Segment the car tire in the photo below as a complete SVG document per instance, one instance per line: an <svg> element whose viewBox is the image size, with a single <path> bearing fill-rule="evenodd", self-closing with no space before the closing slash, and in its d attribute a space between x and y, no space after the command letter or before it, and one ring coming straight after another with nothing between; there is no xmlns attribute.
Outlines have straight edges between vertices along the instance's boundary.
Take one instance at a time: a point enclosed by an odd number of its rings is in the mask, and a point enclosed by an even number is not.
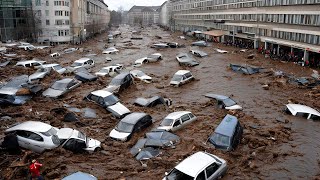
<svg viewBox="0 0 320 180"><path fill-rule="evenodd" d="M102 148L98 147L94 149L94 152L98 152L102 150L100 149Z"/></svg>

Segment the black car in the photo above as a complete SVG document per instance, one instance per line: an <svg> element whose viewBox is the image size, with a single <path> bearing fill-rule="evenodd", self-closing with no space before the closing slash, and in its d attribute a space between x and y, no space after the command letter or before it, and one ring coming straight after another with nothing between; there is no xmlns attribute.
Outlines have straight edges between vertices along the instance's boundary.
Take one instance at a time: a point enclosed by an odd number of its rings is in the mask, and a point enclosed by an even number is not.
<svg viewBox="0 0 320 180"><path fill-rule="evenodd" d="M132 76L129 72L126 72L122 73L113 78L108 87L103 90L105 90L114 93L119 93L123 91L123 90L127 88L132 84L133 84L134 80Z"/></svg>
<svg viewBox="0 0 320 180"><path fill-rule="evenodd" d="M127 141L132 137L133 133L140 131L143 129L144 129L151 125L153 121L151 116L145 113L141 113L135 112L133 113L132 113L123 118L114 129L110 132L109 136L114 139L122 141Z"/></svg>
<svg viewBox="0 0 320 180"><path fill-rule="evenodd" d="M243 132L243 128L240 124L237 118L234 116L227 114L222 121L215 130L213 134L209 137L209 141L214 145L216 149L219 149L227 151L231 151L235 149L240 142L242 137Z"/></svg>

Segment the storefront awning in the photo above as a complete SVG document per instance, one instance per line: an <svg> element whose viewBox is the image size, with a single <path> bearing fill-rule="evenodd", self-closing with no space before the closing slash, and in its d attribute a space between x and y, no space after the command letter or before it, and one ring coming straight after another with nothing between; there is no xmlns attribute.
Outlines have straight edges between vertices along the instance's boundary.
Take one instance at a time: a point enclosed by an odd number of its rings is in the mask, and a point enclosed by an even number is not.
<svg viewBox="0 0 320 180"><path fill-rule="evenodd" d="M225 35L225 32L219 30L215 30L213 31L209 31L203 32L203 34L212 36L217 37Z"/></svg>

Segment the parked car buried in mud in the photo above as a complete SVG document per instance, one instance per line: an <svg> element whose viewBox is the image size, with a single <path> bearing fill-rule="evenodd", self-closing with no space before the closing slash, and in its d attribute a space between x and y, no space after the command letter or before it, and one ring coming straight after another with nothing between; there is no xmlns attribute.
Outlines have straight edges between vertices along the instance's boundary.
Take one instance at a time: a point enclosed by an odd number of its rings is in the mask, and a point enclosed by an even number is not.
<svg viewBox="0 0 320 180"><path fill-rule="evenodd" d="M173 169L168 173L165 173L166 176L162 179L165 180L214 180L222 178L225 175L228 168L227 163L225 160L218 157L212 154L210 154L206 152L202 152L200 151L188 157L181 162Z"/></svg>
<svg viewBox="0 0 320 180"><path fill-rule="evenodd" d="M119 52L119 50L114 47L110 47L106 49L101 53L106 54L115 54Z"/></svg>
<svg viewBox="0 0 320 180"><path fill-rule="evenodd" d="M100 106L104 108L108 111L112 113L115 117L120 118L121 118L130 113L130 110L120 103L119 99L113 94L107 91L102 90L98 90L90 93L86 98L88 100L98 104Z"/></svg>
<svg viewBox="0 0 320 180"><path fill-rule="evenodd" d="M45 76L49 74L51 69L47 68L41 68L39 69L35 72L36 73L31 74L28 78L29 83L31 83L39 80L44 78Z"/></svg>
<svg viewBox="0 0 320 180"><path fill-rule="evenodd" d="M81 83L82 82L75 79L67 78L60 80L55 82L52 86L43 92L43 96L55 98L57 98L63 95L79 86L80 86Z"/></svg>
<svg viewBox="0 0 320 180"><path fill-rule="evenodd" d="M58 128L53 127L50 125L42 122L34 121L27 121L20 124L14 126L10 128L5 131L5 134L9 134L13 133L16 135L19 146L23 148L31 150L37 153L40 153L46 150L54 149L60 145L60 141L57 135L58 129Z"/></svg>
<svg viewBox="0 0 320 180"><path fill-rule="evenodd" d="M193 41L192 46L196 46L205 47L209 45L204 41L196 41L198 42L194 42Z"/></svg>
<svg viewBox="0 0 320 180"><path fill-rule="evenodd" d="M286 107L285 112L294 116L298 116L303 117L309 119L316 120L320 120L320 113L316 110L312 108L305 105L297 104L287 104Z"/></svg>
<svg viewBox="0 0 320 180"><path fill-rule="evenodd" d="M135 112L133 113L132 113L123 118L114 129L110 132L109 136L113 139L119 140L122 141L128 141L132 137L133 133L140 131L148 127L152 124L152 118L150 115L143 113L139 113Z"/></svg>
<svg viewBox="0 0 320 180"><path fill-rule="evenodd" d="M202 57L200 58L208 56L208 54L202 51L198 50L190 50L190 53L198 57Z"/></svg>
<svg viewBox="0 0 320 180"><path fill-rule="evenodd" d="M209 137L209 142L211 142L216 149L219 149L227 151L231 151L235 149L241 141L242 136L243 132L243 129L240 123L236 117L231 115L227 114L215 130L213 134Z"/></svg>
<svg viewBox="0 0 320 180"><path fill-rule="evenodd" d="M229 97L221 95L214 94L210 93L206 94L205 93L205 97L210 98L217 100L217 104L219 108L231 110L241 110L242 108L241 106L237 105L237 103Z"/></svg>
<svg viewBox="0 0 320 180"><path fill-rule="evenodd" d="M179 53L176 57L176 59L178 62L180 66L188 66L190 67L199 65L199 64L195 59L191 57L186 53Z"/></svg>
<svg viewBox="0 0 320 180"><path fill-rule="evenodd" d="M167 105L167 101L169 101L169 99L165 99L159 96L155 96L151 98L137 98L134 103L135 105L143 107L153 107L159 104L163 104Z"/></svg>
<svg viewBox="0 0 320 180"><path fill-rule="evenodd" d="M79 68L83 68L81 67L88 69L94 66L95 63L94 62L91 58L82 58L80 59L75 61L71 66L72 70L75 70Z"/></svg>
<svg viewBox="0 0 320 180"><path fill-rule="evenodd" d="M150 47L153 48L161 49L168 48L170 47L166 44L162 43L157 43L159 44L154 44Z"/></svg>
<svg viewBox="0 0 320 180"><path fill-rule="evenodd" d="M134 78L138 79L147 83L151 83L152 79L151 77L147 75L143 72L139 70L133 70L131 71L130 72L130 73Z"/></svg>
<svg viewBox="0 0 320 180"><path fill-rule="evenodd" d="M16 62L18 63L14 66L23 67L29 67L38 68L42 66L42 65L46 63L46 61L45 61L29 60L27 61L22 61Z"/></svg>
<svg viewBox="0 0 320 180"><path fill-rule="evenodd" d="M122 73L113 78L109 85L104 90L114 93L118 93L122 92L125 88L127 88L131 85L132 85L134 81L133 78L130 73L124 72L126 73Z"/></svg>
<svg viewBox="0 0 320 180"><path fill-rule="evenodd" d="M116 65L112 65L107 67L103 67L100 71L95 73L96 76L113 76L115 74L119 74L123 68L124 66L121 64L114 64Z"/></svg>
<svg viewBox="0 0 320 180"><path fill-rule="evenodd" d="M63 68L61 65L57 64L47 64L40 66L43 68L49 68L60 74L63 74L66 70L66 68Z"/></svg>
<svg viewBox="0 0 320 180"><path fill-rule="evenodd" d="M180 70L176 72L170 82L170 85L177 86L179 86L188 82L194 79L194 78L190 71L186 70Z"/></svg>
<svg viewBox="0 0 320 180"><path fill-rule="evenodd" d="M177 111L179 112L175 112L171 113L164 118L157 129L160 129L168 131L172 131L172 132L180 129L198 119L197 118L197 117L190 112L188 111Z"/></svg>
<svg viewBox="0 0 320 180"><path fill-rule="evenodd" d="M91 152L98 151L100 148L101 150L101 142L97 140L90 138L89 139L86 135L79 131L74 129L68 128L62 128L58 130L57 135L63 148L75 152L81 152L86 151Z"/></svg>
<svg viewBox="0 0 320 180"><path fill-rule="evenodd" d="M78 50L78 48L67 48L69 49L65 49L64 52L66 54L74 52Z"/></svg>

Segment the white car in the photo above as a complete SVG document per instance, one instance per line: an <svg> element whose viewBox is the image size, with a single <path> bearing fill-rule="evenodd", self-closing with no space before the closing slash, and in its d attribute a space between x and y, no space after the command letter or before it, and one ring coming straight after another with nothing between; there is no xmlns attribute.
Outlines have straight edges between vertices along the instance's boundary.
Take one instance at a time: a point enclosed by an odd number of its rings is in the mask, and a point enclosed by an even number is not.
<svg viewBox="0 0 320 180"><path fill-rule="evenodd" d="M83 150L90 152L99 151L97 150L101 149L101 142L95 139L89 138L86 135L79 131L74 129L68 128L61 128L57 133L58 138L59 138L63 148L76 152L80 152Z"/></svg>
<svg viewBox="0 0 320 180"><path fill-rule="evenodd" d="M294 116L299 116L304 117L308 119L316 120L320 120L320 113L316 110L310 107L304 105L298 104L287 104L286 107L286 112L293 115Z"/></svg>
<svg viewBox="0 0 320 180"><path fill-rule="evenodd" d="M120 72L123 68L124 66L121 64L116 64L111 66L105 67L103 67L100 71L95 73L96 76L108 76L106 75L112 76L116 73L120 73Z"/></svg>
<svg viewBox="0 0 320 180"><path fill-rule="evenodd" d="M237 104L234 100L229 97L221 95L209 93L205 95L205 97L215 99L217 100L217 104L219 108L230 110L241 110L242 108L241 106Z"/></svg>
<svg viewBox="0 0 320 180"><path fill-rule="evenodd" d="M42 122L32 121L28 121L14 126L10 128L5 131L6 134L12 133L16 133L16 135L18 142L19 146L26 149L29 149L37 153L40 153L46 150L53 149L59 146L60 145L60 141L57 135L57 133L59 129L48 124Z"/></svg>
<svg viewBox="0 0 320 180"><path fill-rule="evenodd" d="M63 74L66 70L66 68L63 68L61 65L57 64L46 64L41 66L43 67L41 68L49 68L59 73L59 74Z"/></svg>
<svg viewBox="0 0 320 180"><path fill-rule="evenodd" d="M165 173L166 176L162 179L165 180L199 180L197 179L206 180L214 180L222 178L225 174L228 168L227 163L225 160L214 155L206 152L201 152L201 151L192 155L185 159L181 162L173 169L168 173Z"/></svg>
<svg viewBox="0 0 320 180"><path fill-rule="evenodd" d="M188 82L194 79L194 77L191 73L190 71L186 70L180 70L176 72L170 82L170 85L179 86Z"/></svg>
<svg viewBox="0 0 320 180"><path fill-rule="evenodd" d="M133 77L138 79L147 83L151 83L152 79L151 77L147 75L143 72L139 70L134 70L130 71L130 72Z"/></svg>
<svg viewBox="0 0 320 180"><path fill-rule="evenodd" d="M59 57L60 55L60 53L56 52L49 55L51 57Z"/></svg>
<svg viewBox="0 0 320 180"><path fill-rule="evenodd" d="M228 51L220 49L216 49L216 50L218 53L222 53L223 54L228 53Z"/></svg>
<svg viewBox="0 0 320 180"><path fill-rule="evenodd" d="M20 42L20 45L17 47L25 50L34 50L35 48L32 44L23 42Z"/></svg>
<svg viewBox="0 0 320 180"><path fill-rule="evenodd" d="M188 111L177 111L179 112L175 112L171 113L165 117L157 129L159 129L169 131L174 131L178 130L187 125L191 123L197 119L197 117L190 112Z"/></svg>
<svg viewBox="0 0 320 180"><path fill-rule="evenodd" d="M156 62L160 60L162 60L162 55L159 53L156 53L152 54L146 57L138 59L139 60L136 60L133 66L136 67L138 67L142 65L143 64L145 64L151 62Z"/></svg>
<svg viewBox="0 0 320 180"><path fill-rule="evenodd" d="M101 53L106 54L115 54L119 52L119 50L114 47L111 47L106 49Z"/></svg>
<svg viewBox="0 0 320 180"><path fill-rule="evenodd" d="M78 50L78 48L68 48L70 49L65 49L64 52L66 54L74 52Z"/></svg>
<svg viewBox="0 0 320 180"><path fill-rule="evenodd" d="M22 61L16 62L18 63L14 66L23 67L31 67L38 68L42 66L42 65L46 63L46 61L29 60L28 60L26 61Z"/></svg>
<svg viewBox="0 0 320 180"><path fill-rule="evenodd" d="M80 59L75 61L71 66L73 69L77 69L83 67L87 69L88 69L94 66L95 63L94 62L91 58L82 58Z"/></svg>
<svg viewBox="0 0 320 180"><path fill-rule="evenodd" d="M144 64L145 64L149 62L146 58L146 57L142 58L141 58L137 60L136 60L133 66L135 67L139 67L143 65Z"/></svg>

